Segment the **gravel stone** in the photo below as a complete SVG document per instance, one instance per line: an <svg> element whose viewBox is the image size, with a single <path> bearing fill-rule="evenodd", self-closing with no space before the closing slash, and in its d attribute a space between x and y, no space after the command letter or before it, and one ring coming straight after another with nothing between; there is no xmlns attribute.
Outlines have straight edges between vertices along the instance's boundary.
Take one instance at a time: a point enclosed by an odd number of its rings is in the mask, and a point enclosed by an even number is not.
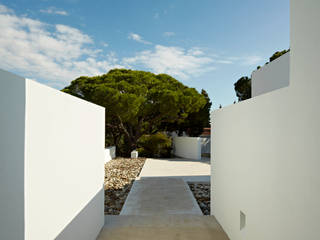
<svg viewBox="0 0 320 240"><path fill-rule="evenodd" d="M133 183L135 179L139 174L144 164L146 159L144 158L130 159L132 158L117 158L110 161L105 164L105 215L119 215L121 211L123 205L129 193Z"/></svg>
<svg viewBox="0 0 320 240"><path fill-rule="evenodd" d="M210 215L210 183L197 183L189 182L188 184L196 200L204 215Z"/></svg>

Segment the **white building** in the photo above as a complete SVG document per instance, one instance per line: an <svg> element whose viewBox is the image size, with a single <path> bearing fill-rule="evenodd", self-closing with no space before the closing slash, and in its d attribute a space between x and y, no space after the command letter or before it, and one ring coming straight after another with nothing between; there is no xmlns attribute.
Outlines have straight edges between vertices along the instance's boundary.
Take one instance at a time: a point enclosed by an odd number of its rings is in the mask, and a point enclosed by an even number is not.
<svg viewBox="0 0 320 240"><path fill-rule="evenodd" d="M320 94L319 66L320 44L320 0L291 0L291 14L290 53L285 55L257 71L252 75L253 98L218 110L214 111L211 116L214 121L214 127L212 133L212 201L211 205L212 213L220 223L231 240L283 240L320 239L320 114L319 102Z"/></svg>

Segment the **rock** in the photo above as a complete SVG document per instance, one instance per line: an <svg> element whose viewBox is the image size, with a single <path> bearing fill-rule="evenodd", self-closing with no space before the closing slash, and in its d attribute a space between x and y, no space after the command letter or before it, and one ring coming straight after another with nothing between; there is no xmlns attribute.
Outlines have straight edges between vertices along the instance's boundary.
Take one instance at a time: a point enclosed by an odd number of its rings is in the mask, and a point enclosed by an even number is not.
<svg viewBox="0 0 320 240"><path fill-rule="evenodd" d="M105 214L119 215L123 205L130 190L134 180L139 174L145 162L144 158L131 159L123 158L117 158L112 160L105 164Z"/></svg>
<svg viewBox="0 0 320 240"><path fill-rule="evenodd" d="M188 183L190 188L194 195L204 215L210 215L210 183Z"/></svg>

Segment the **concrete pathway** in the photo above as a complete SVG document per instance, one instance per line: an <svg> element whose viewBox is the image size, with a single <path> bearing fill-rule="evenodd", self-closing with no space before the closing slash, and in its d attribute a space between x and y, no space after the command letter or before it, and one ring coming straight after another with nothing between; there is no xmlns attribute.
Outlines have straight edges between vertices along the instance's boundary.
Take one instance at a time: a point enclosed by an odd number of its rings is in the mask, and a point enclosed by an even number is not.
<svg viewBox="0 0 320 240"><path fill-rule="evenodd" d="M228 240L228 238L213 216L182 215L165 215L161 216L106 216L105 222L106 223L97 240L149 240L151 239L160 240Z"/></svg>
<svg viewBox="0 0 320 240"><path fill-rule="evenodd" d="M210 181L210 166L209 162L178 158L171 158L169 159L147 159L138 177L134 183L127 198L120 214L121 215L138 215L142 216L153 215L186 214L203 215L186 181Z"/></svg>
<svg viewBox="0 0 320 240"><path fill-rule="evenodd" d="M122 209L120 215L129 215L150 216L161 215L180 214L203 215L201 210L187 184L182 179L166 177L146 177L136 180L133 185Z"/></svg>
<svg viewBox="0 0 320 240"><path fill-rule="evenodd" d="M173 177L180 178L186 181L201 182L210 182L210 159L206 158L200 160L196 160L180 158L171 158L167 159L147 159L141 172L139 176L142 178L145 177Z"/></svg>
<svg viewBox="0 0 320 240"><path fill-rule="evenodd" d="M132 187L119 216L106 216L105 225L100 234L97 240L104 240L108 239L117 240L147 240L151 239L164 240L187 240L191 239L204 240L228 240L228 238L216 220L213 216L203 216L201 211L187 183L188 181L193 182L210 182L210 165L208 159L201 160L201 161L177 158L172 159L147 159L143 168L139 176L135 181Z"/></svg>

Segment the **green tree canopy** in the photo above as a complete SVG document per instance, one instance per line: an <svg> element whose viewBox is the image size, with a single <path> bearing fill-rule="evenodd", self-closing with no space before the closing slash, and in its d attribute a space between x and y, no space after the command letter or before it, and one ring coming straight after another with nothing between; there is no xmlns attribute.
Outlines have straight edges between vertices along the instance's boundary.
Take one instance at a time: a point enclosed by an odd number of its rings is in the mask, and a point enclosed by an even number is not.
<svg viewBox="0 0 320 240"><path fill-rule="evenodd" d="M92 77L80 77L75 80L67 87L61 90L78 97L105 107L106 113L106 142L110 144L115 144L118 148L123 149L122 154L127 155L135 148L136 150L138 139L145 134L153 134L161 130L162 123L180 123L184 121L190 113L199 111L206 103L205 97L197 92L194 88L189 88L167 74L160 74L156 75L150 72L121 69L114 69L103 75Z"/></svg>
<svg viewBox="0 0 320 240"><path fill-rule="evenodd" d="M202 89L201 94L204 98L206 101L205 105L197 111L195 112L190 113L186 119L182 122L178 123L163 123L164 127L165 130L172 131L178 131L179 136L180 134L181 136L183 132L186 132L189 136L193 137L197 137L203 132L203 128L208 127L210 127L210 112L211 106L212 104L208 95L206 91Z"/></svg>
<svg viewBox="0 0 320 240"><path fill-rule="evenodd" d="M206 103L199 111L191 113L187 118L184 124L185 131L187 132L189 136L196 137L200 135L203 131L203 128L208 127L210 127L210 111L212 103L211 102L207 92L203 89L202 89L201 93L204 98L205 98L206 102Z"/></svg>
<svg viewBox="0 0 320 240"><path fill-rule="evenodd" d="M236 96L238 97L238 101L242 101L251 98L251 78L250 78L246 76L245 77L241 77L234 85L235 93L236 91Z"/></svg>
<svg viewBox="0 0 320 240"><path fill-rule="evenodd" d="M270 63L271 62L283 55L290 51L290 49L287 50L279 51L278 51L273 54L269 59Z"/></svg>

